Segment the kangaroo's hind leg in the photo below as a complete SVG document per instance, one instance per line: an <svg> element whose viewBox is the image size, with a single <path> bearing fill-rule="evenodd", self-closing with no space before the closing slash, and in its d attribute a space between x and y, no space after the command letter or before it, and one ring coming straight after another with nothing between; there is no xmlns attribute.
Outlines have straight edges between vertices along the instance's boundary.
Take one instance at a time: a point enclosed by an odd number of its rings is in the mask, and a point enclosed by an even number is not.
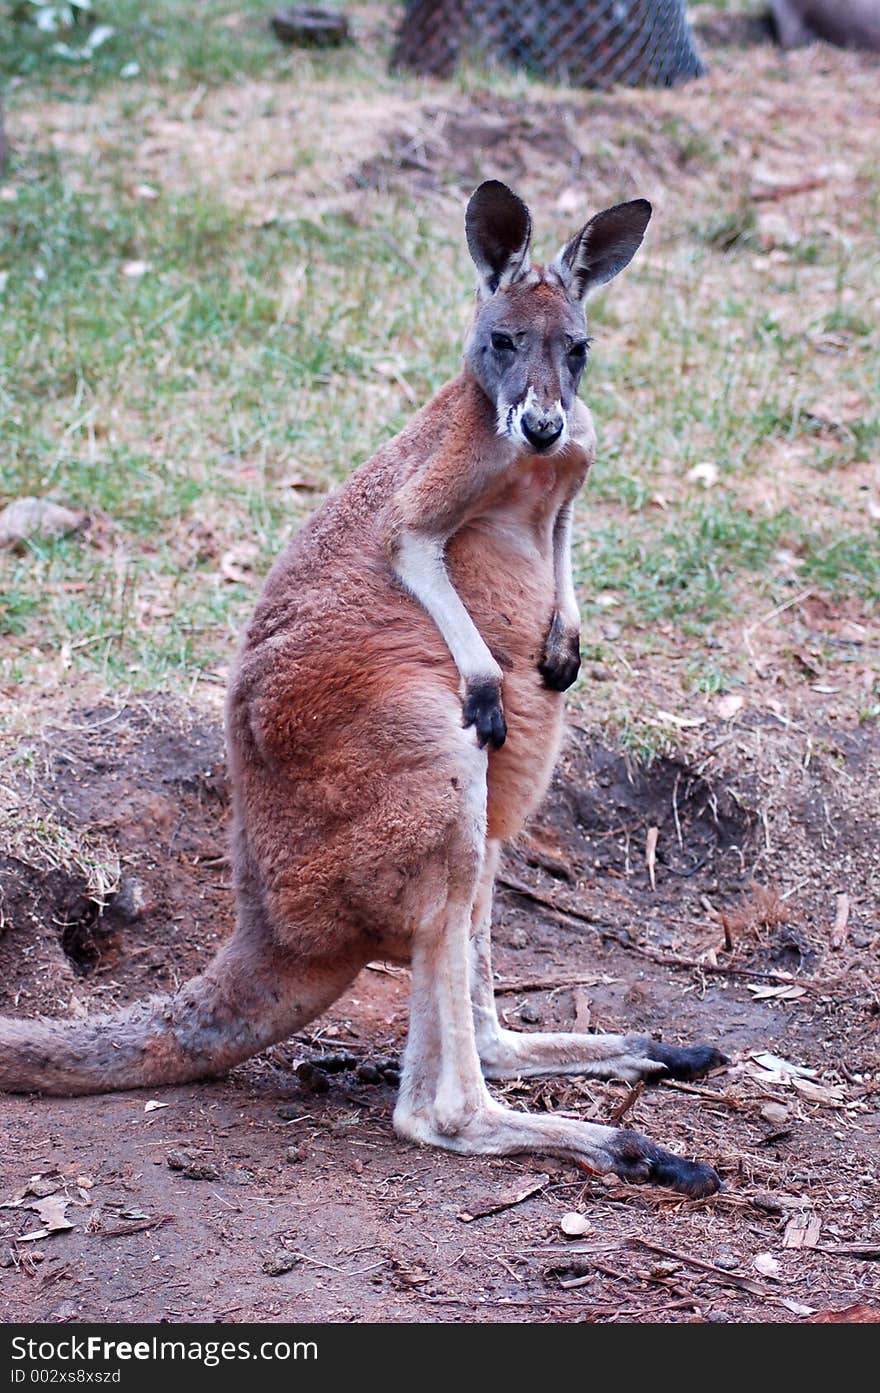
<svg viewBox="0 0 880 1393"><path fill-rule="evenodd" d="M612 1034L524 1033L512 1031L501 1026L495 1004L491 954L492 891L500 852L500 842L489 841L480 882L475 899L470 943L472 1000L477 1044L483 1072L486 1078L522 1077L553 1074L587 1075L633 1082L661 1075L677 1079L694 1079L727 1060L716 1048L704 1044L678 1048L644 1036Z"/></svg>
<svg viewBox="0 0 880 1393"><path fill-rule="evenodd" d="M721 1184L712 1168L669 1154L637 1133L560 1117L534 1116L508 1110L491 1097L482 1072L470 994L470 943L472 919L485 861L485 795L486 755L472 743L466 754L460 819L441 830L443 840L425 874L435 877L437 893L431 896L432 909L417 926L413 942L411 1020L394 1123L399 1134L417 1142L436 1145L462 1154L544 1153L577 1159L599 1174L611 1171L628 1180L666 1184L694 1197L713 1193Z"/></svg>

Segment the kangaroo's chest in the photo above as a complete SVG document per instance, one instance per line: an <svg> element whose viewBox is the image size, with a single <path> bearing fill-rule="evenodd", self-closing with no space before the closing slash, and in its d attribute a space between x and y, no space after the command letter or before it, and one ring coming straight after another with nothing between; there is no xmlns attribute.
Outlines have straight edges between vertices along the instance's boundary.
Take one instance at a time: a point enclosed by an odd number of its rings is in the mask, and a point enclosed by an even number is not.
<svg viewBox="0 0 880 1393"><path fill-rule="evenodd" d="M585 472L561 456L557 458L530 458L521 462L478 507L447 545L447 561L453 583L482 635L503 666L506 656L512 663L531 665L546 635L554 603L554 529L561 506L577 491Z"/></svg>
<svg viewBox="0 0 880 1393"><path fill-rule="evenodd" d="M538 559L552 562L554 528L560 509L580 485L576 473L565 459L530 457L520 462L497 486L477 508L463 530L471 533L475 545L489 545L496 551L509 551L512 564L518 556L531 561Z"/></svg>

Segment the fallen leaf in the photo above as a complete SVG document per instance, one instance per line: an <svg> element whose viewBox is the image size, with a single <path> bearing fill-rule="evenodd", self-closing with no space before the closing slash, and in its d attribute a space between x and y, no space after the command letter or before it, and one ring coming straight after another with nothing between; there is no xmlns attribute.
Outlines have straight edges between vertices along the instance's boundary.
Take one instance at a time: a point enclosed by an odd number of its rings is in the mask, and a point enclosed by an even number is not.
<svg viewBox="0 0 880 1393"><path fill-rule="evenodd" d="M705 724L705 718L701 717L692 718L679 716L673 713L658 708L656 712L657 721L653 721L649 718L645 718L648 724L656 724L660 722L665 722L684 729L697 728Z"/></svg>
<svg viewBox="0 0 880 1393"><path fill-rule="evenodd" d="M777 986L749 983L746 988L753 994L755 1000L791 1000L800 998L807 994L805 988L794 984L785 984Z"/></svg>
<svg viewBox="0 0 880 1393"><path fill-rule="evenodd" d="M579 1034L589 1031L592 1021L592 1001L586 990L578 985L573 992L573 997L575 1014L574 1019L574 1031Z"/></svg>
<svg viewBox="0 0 880 1393"><path fill-rule="evenodd" d="M322 488L322 482L317 476L303 472L290 474L280 481L279 487L300 490L315 491Z"/></svg>
<svg viewBox="0 0 880 1393"><path fill-rule="evenodd" d="M753 1267L764 1277L775 1280L779 1279L780 1266L779 1262L774 1258L772 1254L765 1252L756 1255L753 1259Z"/></svg>
<svg viewBox="0 0 880 1393"><path fill-rule="evenodd" d="M59 537L82 530L88 522L88 514L80 510L73 510L45 498L23 497L13 501L0 511L0 546L8 546L15 550L23 550L29 540L35 537Z"/></svg>
<svg viewBox="0 0 880 1393"><path fill-rule="evenodd" d="M240 546L231 549L224 553L220 560L220 572L224 579L231 583L248 583L252 580L254 566L257 556L257 549L253 544L245 543Z"/></svg>
<svg viewBox="0 0 880 1393"><path fill-rule="evenodd" d="M781 1296L778 1299L780 1304L796 1315L803 1316L811 1316L815 1310L815 1308Z"/></svg>
<svg viewBox="0 0 880 1393"><path fill-rule="evenodd" d="M169 1107L169 1104L150 1099L144 1106L144 1113L151 1113Z"/></svg>
<svg viewBox="0 0 880 1393"><path fill-rule="evenodd" d="M763 1069L769 1072L789 1076L796 1076L804 1078L815 1077L817 1070L803 1066L799 1066L769 1052L752 1053L749 1057Z"/></svg>
<svg viewBox="0 0 880 1393"><path fill-rule="evenodd" d="M34 1201L28 1207L37 1213L41 1222L48 1233L60 1232L72 1229L73 1225L67 1218L65 1211L69 1201L68 1197L62 1194L54 1194L46 1198Z"/></svg>

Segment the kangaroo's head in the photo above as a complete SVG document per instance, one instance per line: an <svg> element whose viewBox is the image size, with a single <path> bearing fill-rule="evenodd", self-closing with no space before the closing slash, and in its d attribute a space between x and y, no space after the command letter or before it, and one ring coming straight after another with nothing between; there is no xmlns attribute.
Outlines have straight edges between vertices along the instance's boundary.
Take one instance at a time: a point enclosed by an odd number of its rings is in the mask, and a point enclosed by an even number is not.
<svg viewBox="0 0 880 1393"><path fill-rule="evenodd" d="M467 243L478 273L478 305L465 350L466 364L496 409L498 433L532 452L543 453L561 450L569 440L571 413L587 357L588 344L584 306L588 292L613 278L629 263L641 242L652 211L646 199L626 202L596 214L560 251L546 268L530 262L531 217L525 203L502 182L488 181L481 184L469 201L466 217Z"/></svg>

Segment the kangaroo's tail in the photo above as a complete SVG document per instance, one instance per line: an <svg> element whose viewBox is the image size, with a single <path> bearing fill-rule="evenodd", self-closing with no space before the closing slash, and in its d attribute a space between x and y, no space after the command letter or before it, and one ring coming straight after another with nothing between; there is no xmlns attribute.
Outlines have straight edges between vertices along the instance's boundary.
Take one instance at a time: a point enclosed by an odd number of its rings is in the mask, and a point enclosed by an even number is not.
<svg viewBox="0 0 880 1393"><path fill-rule="evenodd" d="M65 1096L177 1083L216 1076L304 1026L336 998L355 974L356 968L316 972L293 963L281 963L269 950L260 955L235 935L203 973L187 983L174 995L154 998L116 1013L80 1021L0 1019L0 1092L35 1092Z"/></svg>

